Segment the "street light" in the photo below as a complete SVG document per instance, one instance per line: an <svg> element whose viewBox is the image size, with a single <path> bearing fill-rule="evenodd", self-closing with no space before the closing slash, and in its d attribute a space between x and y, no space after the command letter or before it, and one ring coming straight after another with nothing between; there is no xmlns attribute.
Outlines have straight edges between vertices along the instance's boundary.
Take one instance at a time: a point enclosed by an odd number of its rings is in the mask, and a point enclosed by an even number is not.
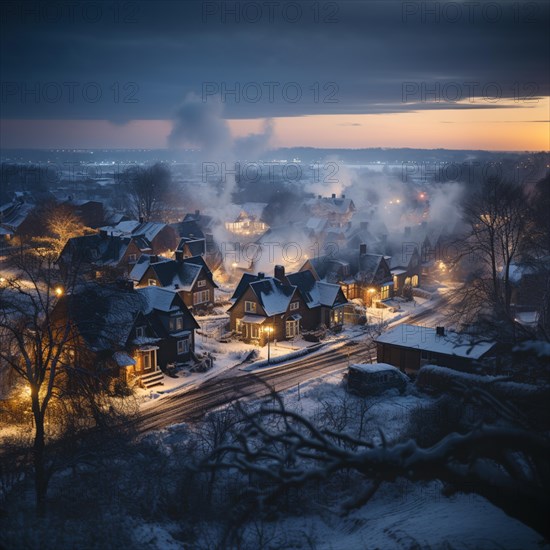
<svg viewBox="0 0 550 550"><path fill-rule="evenodd" d="M54 293L55 291L56 296L60 297L61 296L63 295L63 288L59 286L57 288L56 286Z"/></svg>
<svg viewBox="0 0 550 550"><path fill-rule="evenodd" d="M268 356L267 361L269 365L270 363L270 338L272 331L273 333L273 328L272 326L268 326L263 329L267 332L268 338L267 342L268 346Z"/></svg>

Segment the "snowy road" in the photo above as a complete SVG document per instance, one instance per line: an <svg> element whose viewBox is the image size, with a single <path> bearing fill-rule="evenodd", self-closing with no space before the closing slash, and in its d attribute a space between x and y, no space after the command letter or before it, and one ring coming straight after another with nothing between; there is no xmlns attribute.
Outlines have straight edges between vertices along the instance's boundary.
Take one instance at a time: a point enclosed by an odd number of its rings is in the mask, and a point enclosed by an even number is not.
<svg viewBox="0 0 550 550"><path fill-rule="evenodd" d="M158 404L147 408L141 415L138 421L138 431L144 433L186 421L199 420L208 412L239 399L265 396L272 390L283 391L315 378L340 371L344 372L351 362L371 362L375 359L376 353L371 344L358 344L351 346L343 346L337 349L333 349L277 366L252 372L246 372L231 370L192 389L163 398ZM444 314L437 310L423 310L417 314L395 322L392 326L407 322L435 324L444 318Z"/></svg>

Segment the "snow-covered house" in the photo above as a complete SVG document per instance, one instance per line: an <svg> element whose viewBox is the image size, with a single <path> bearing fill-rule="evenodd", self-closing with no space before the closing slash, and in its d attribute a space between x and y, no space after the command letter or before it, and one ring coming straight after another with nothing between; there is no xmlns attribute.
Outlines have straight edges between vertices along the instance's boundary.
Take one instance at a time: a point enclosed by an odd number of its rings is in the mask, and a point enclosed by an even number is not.
<svg viewBox="0 0 550 550"><path fill-rule="evenodd" d="M63 249L57 261L60 270L63 274L74 273L89 279L102 278L114 278L127 275L134 265L143 254L151 254L152 250L150 242L144 236L137 236L133 237L108 235L106 231L101 230L98 234L75 237L68 240Z"/></svg>
<svg viewBox="0 0 550 550"><path fill-rule="evenodd" d="M245 341L258 341L260 345L265 345L270 337L273 340L283 340L293 338L303 330L313 330L322 325L329 327L343 324L343 307L347 302L339 286L332 284L319 282L311 272L300 272L286 275L284 266L276 265L273 277L267 277L261 272L256 275L244 273L231 299L233 304L229 309L231 329L242 336Z"/></svg>
<svg viewBox="0 0 550 550"><path fill-rule="evenodd" d="M393 297L394 280L389 266L384 255L368 253L366 244L361 244L358 252L343 251L331 256L323 256L306 260L300 270L311 270L319 280L326 282L340 285L347 300L359 298L369 307L376 302L382 302Z"/></svg>
<svg viewBox="0 0 550 550"><path fill-rule="evenodd" d="M263 212L268 203L260 203L251 202L238 205L231 205L235 210L230 220L225 222L225 226L226 230L236 235L243 236L251 236L264 234L268 227L263 218Z"/></svg>
<svg viewBox="0 0 550 550"><path fill-rule="evenodd" d="M141 288L149 286L157 286L179 293L188 308L193 310L204 309L214 304L214 290L219 286L214 282L212 274L203 257L199 256L184 258L182 251L176 251L176 260L169 259L157 256L143 256L136 264L130 273L130 278L135 284L136 288Z"/></svg>
<svg viewBox="0 0 550 550"><path fill-rule="evenodd" d="M304 201L299 211L299 216L309 218L322 218L327 220L332 227L342 227L347 226L356 210L356 207L352 199L346 198L344 194L338 198L335 193L330 197L323 197L320 195L315 198L308 199Z"/></svg>
<svg viewBox="0 0 550 550"><path fill-rule="evenodd" d="M419 325L403 324L385 332L376 339L377 349L377 361L395 366L406 372L416 373L420 367L426 364L433 364L461 370L468 370L473 368L476 363L489 356L495 347L494 343L480 340L470 335L450 331L446 331L444 327L431 328Z"/></svg>
<svg viewBox="0 0 550 550"><path fill-rule="evenodd" d="M163 382L163 370L171 363L184 363L192 360L194 349L194 331L199 326L178 294L158 288L136 290L118 285L99 285L95 283L86 283L58 301L52 314L54 319L63 324L70 322L74 335L68 340L66 360L79 367L93 370L94 375L114 380L119 378L128 382L138 380L147 387Z"/></svg>
<svg viewBox="0 0 550 550"><path fill-rule="evenodd" d="M99 229L109 235L123 237L134 237L132 238L144 237L150 244L153 254L163 254L175 250L178 243L177 234L173 227L163 223L157 222L143 222L140 218L140 221L133 220L123 221L113 226L106 226Z"/></svg>
<svg viewBox="0 0 550 550"><path fill-rule="evenodd" d="M240 335L243 341L251 343L255 342L262 346L271 341L292 339L300 333L301 327L300 322L307 307L295 286L280 281L274 277L266 277L264 273L260 272L256 275L244 273L231 299L233 303L229 310L231 330Z"/></svg>

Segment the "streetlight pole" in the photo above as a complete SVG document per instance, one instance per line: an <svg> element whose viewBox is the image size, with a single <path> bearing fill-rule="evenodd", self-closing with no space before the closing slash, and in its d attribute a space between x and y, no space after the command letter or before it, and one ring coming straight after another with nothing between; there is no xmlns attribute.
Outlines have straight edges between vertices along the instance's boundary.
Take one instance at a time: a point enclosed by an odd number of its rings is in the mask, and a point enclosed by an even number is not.
<svg viewBox="0 0 550 550"><path fill-rule="evenodd" d="M266 327L268 334L268 360L267 358L268 366L270 363L270 337L272 329L273 328L269 326L267 327Z"/></svg>

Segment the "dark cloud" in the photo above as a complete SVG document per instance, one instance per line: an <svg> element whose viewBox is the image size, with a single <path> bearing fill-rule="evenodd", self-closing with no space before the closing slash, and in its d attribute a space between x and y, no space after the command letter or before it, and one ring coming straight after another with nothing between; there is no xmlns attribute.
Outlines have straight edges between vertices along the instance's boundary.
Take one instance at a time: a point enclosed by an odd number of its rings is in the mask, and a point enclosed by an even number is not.
<svg viewBox="0 0 550 550"><path fill-rule="evenodd" d="M191 92L202 98L204 89L218 91L207 98L210 102L223 101L224 117L247 118L339 113L348 114L395 112L433 108L455 108L453 90L467 96L469 83L478 82L473 100L465 108L501 108L499 100L492 105L483 99L484 88L495 83L502 99L550 95L548 44L549 3L541 2L528 3L537 8L525 11L522 3L496 2L501 15L479 6L470 14L467 2L287 2L280 0L271 15L266 2L31 2L9 2L1 4L1 44L2 118L104 118L119 123L136 118L171 118L183 97ZM430 101L429 89L436 84L447 87L439 102ZM418 84L418 93L403 100L403 83ZM439 17L422 12L430 5L439 5ZM296 10L291 4L300 6L301 16L294 22ZM55 84L64 88L60 97L55 96ZM231 5L238 7L239 21L231 12ZM43 93L46 85L52 83L49 96ZM73 86L74 98L69 95L66 85ZM38 101L31 92L39 85ZM91 94L94 88L102 93L99 98ZM422 98L422 83L429 92Z"/></svg>

